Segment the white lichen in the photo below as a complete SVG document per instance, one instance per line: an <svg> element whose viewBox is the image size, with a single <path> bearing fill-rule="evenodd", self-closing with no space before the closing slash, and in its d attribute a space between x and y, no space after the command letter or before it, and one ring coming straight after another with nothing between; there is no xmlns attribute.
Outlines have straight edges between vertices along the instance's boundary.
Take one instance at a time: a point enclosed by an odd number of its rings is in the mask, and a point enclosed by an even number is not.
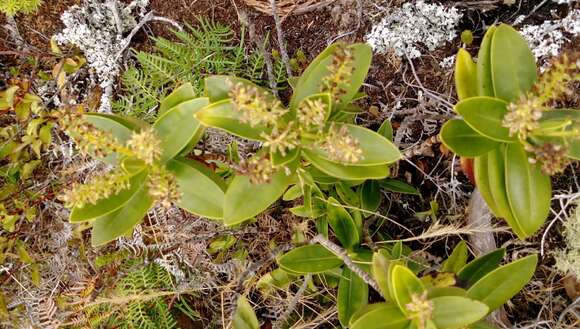
<svg viewBox="0 0 580 329"><path fill-rule="evenodd" d="M54 37L59 44L70 44L79 48L84 54L89 65L94 71L101 87L104 91L99 111L104 112L111 112L110 94L114 83L121 71L121 53L125 46L123 35L134 28L137 24L136 16L143 16L150 0L135 0L127 5L117 0L108 0L104 2L97 0L85 0L82 5L71 6L60 18L66 27Z"/></svg>
<svg viewBox="0 0 580 329"><path fill-rule="evenodd" d="M450 70L454 67L456 59L456 55L451 55L453 56L446 57L439 63L440 67L445 70Z"/></svg>
<svg viewBox="0 0 580 329"><path fill-rule="evenodd" d="M563 274L572 274L579 278L580 278L580 203L578 203L575 210L570 217L566 220L564 233L566 244L566 249L557 251L555 256L556 260L556 269Z"/></svg>
<svg viewBox="0 0 580 329"><path fill-rule="evenodd" d="M424 45L431 52L446 42L451 41L457 36L456 26L463 15L454 7L447 7L436 4L429 4L422 0L413 3L409 2L404 4L401 8L397 8L393 10L378 24L373 27L371 31L366 37L367 43L369 43L377 53L385 53L392 50L396 56L402 57L406 55L410 58L416 58L421 56L420 45Z"/></svg>
<svg viewBox="0 0 580 329"><path fill-rule="evenodd" d="M567 16L560 20L549 20L544 22L540 25L526 25L522 27L521 32L524 37L528 42L534 56L539 63L543 72L548 66L550 58L559 56L562 48L566 43L571 41L570 37L576 37L580 35L580 10L576 9L569 12Z"/></svg>

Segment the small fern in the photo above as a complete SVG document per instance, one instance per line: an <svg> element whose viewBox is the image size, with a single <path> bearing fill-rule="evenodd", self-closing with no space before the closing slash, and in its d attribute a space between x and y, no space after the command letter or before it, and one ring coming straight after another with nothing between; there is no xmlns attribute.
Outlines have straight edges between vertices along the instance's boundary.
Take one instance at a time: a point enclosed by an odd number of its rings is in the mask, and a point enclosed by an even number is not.
<svg viewBox="0 0 580 329"><path fill-rule="evenodd" d="M146 120L154 120L156 113L155 108L159 101L173 90L177 86L187 81L192 83L197 94L201 94L203 77L210 74L225 74L243 77L262 85L266 84L264 73L265 64L263 56L256 52L250 53L244 45L244 30L240 35L242 40L236 41L235 33L227 26L199 18L197 27L188 26L182 31L173 31L176 42L163 38L154 38L154 52L135 51L136 64L125 72L121 78L123 92L120 98L113 104L114 111L142 118ZM281 82L285 80L285 71L282 63L278 60L275 64L276 81Z"/></svg>
<svg viewBox="0 0 580 329"><path fill-rule="evenodd" d="M80 313L76 312L74 317L67 323L66 328L110 328L133 329L137 328L144 329L173 329L178 327L175 315L182 314L194 320L199 318L198 314L192 310L181 296L175 300L171 308L168 303L167 298L163 293L171 292L173 288L173 276L160 266L154 263L143 266L143 259L132 259L124 262L123 271L128 273L115 284L111 290L103 292L105 298L111 298L122 302L109 303L105 302L99 303L90 303L94 300L87 300L88 304L84 305L76 303L71 304L79 307Z"/></svg>

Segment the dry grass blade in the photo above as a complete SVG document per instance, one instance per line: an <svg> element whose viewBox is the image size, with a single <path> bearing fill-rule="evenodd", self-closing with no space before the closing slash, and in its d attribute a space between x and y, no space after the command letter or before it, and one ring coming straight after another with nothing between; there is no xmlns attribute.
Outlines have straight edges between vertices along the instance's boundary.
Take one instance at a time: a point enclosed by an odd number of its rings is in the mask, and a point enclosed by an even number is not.
<svg viewBox="0 0 580 329"><path fill-rule="evenodd" d="M285 18L286 16L293 15L303 14L308 12L314 10L321 8L333 2L332 0L281 0L276 2L278 15ZM247 5L265 14L272 15L272 8L269 0L243 0Z"/></svg>

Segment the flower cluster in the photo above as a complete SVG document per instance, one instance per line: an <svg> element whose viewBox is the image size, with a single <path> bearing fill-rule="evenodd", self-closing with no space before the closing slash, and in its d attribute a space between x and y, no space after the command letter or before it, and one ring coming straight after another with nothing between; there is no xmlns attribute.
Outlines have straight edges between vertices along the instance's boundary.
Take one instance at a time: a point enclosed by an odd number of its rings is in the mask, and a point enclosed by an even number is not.
<svg viewBox="0 0 580 329"><path fill-rule="evenodd" d="M401 8L397 8L393 10L378 24L373 27L371 32L366 37L367 41L377 53L385 53L392 51L397 56L402 57L406 55L410 58L417 58L421 56L421 52L418 47L418 44L424 44L430 52L434 50L445 42L453 40L457 34L455 29L462 15L455 7L448 8L444 6L436 4L429 4L422 0L415 2L406 2Z"/></svg>
<svg viewBox="0 0 580 329"><path fill-rule="evenodd" d="M319 129L323 127L326 119L327 109L327 105L318 99L316 100L306 100L301 102L297 110L297 119L299 123L301 129L309 130L312 129Z"/></svg>
<svg viewBox="0 0 580 329"><path fill-rule="evenodd" d="M278 121L287 111L278 100L266 94L255 87L247 87L240 83L238 83L232 87L229 95L233 103L235 108L241 115L240 121L248 124L253 127L261 125L271 126L275 126Z"/></svg>
<svg viewBox="0 0 580 329"><path fill-rule="evenodd" d="M423 292L422 294L411 294L411 302L405 305L405 307L409 314L410 318L418 320L418 328L423 329L427 328L427 322L431 317L434 310L433 302L430 301L427 296L427 292Z"/></svg>
<svg viewBox="0 0 580 329"><path fill-rule="evenodd" d="M133 154L130 150L124 146L111 134L97 128L83 118L83 109L79 106L72 110L62 109L55 114L58 123L63 131L67 131L76 144L80 152L86 155L91 154L100 157L105 157L111 154L116 153L127 155Z"/></svg>
<svg viewBox="0 0 580 329"><path fill-rule="evenodd" d="M163 166L155 165L150 167L147 184L149 195L157 202L165 208L170 208L172 204L180 200L181 196L178 187L177 181L174 175L168 171Z"/></svg>
<svg viewBox="0 0 580 329"><path fill-rule="evenodd" d="M363 158L363 152L360 146L360 142L350 134L348 128L345 124L339 128L333 123L329 129L321 144L321 148L325 151L332 160L344 163L355 163L361 161Z"/></svg>
<svg viewBox="0 0 580 329"><path fill-rule="evenodd" d="M284 157L287 153L287 152L292 150L299 146L300 141L300 137L298 131L294 128L294 124L290 123L284 128L279 128L279 126L275 126L270 134L262 133L261 137L265 139L263 146L268 147L273 151L278 152Z"/></svg>
<svg viewBox="0 0 580 329"><path fill-rule="evenodd" d="M539 163L543 173L550 176L561 172L571 163L567 157L567 149L564 145L560 145L549 143L545 143L540 146L535 147L531 145L526 145L526 151L531 152L534 158L530 158L530 163Z"/></svg>
<svg viewBox="0 0 580 329"><path fill-rule="evenodd" d="M550 103L571 92L570 83L574 81L580 81L580 75L578 71L579 66L578 61L570 61L567 56L563 56L559 61L555 61L548 71L544 73L534 87L534 91L523 97L517 102L508 105L509 112L504 116L503 125L509 129L512 136L517 135L521 141L525 142L529 135L540 127L539 119L541 119L543 112L549 110Z"/></svg>
<svg viewBox="0 0 580 329"><path fill-rule="evenodd" d="M97 176L87 183L83 184L74 183L72 188L65 191L63 195L61 195L61 199L68 208L81 207L90 204L95 204L100 200L107 198L122 191L130 187L129 180L131 175L119 168L108 173L108 174Z"/></svg>
<svg viewBox="0 0 580 329"><path fill-rule="evenodd" d="M143 161L148 165L153 165L155 161L159 160L161 156L161 147L159 139L156 136L152 128L148 128L141 131L137 133L133 133L131 139L127 143L128 148L133 152L135 157Z"/></svg>
<svg viewBox="0 0 580 329"><path fill-rule="evenodd" d="M335 101L338 101L346 92L344 87L348 82L354 70L354 57L350 49L347 48L344 44L340 44L336 49L332 57L332 62L328 69L330 73L322 79L322 84L323 92L329 92Z"/></svg>
<svg viewBox="0 0 580 329"><path fill-rule="evenodd" d="M248 176L252 184L266 184L270 182L277 169L273 165L271 161L267 155L262 157L253 157L249 159L242 162L241 166L244 174Z"/></svg>

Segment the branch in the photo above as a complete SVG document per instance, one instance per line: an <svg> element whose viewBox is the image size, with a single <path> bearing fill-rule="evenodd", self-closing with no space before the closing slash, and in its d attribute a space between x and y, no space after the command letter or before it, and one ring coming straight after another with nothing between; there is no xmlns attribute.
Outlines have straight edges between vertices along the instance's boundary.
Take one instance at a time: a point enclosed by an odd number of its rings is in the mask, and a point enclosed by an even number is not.
<svg viewBox="0 0 580 329"><path fill-rule="evenodd" d="M354 273L360 277L366 283L370 286L376 291L384 298L385 297L382 293L377 283L369 274L364 271L349 257L347 252L339 246L330 241L320 234L319 234L311 240L311 244L318 243L333 253L342 260L347 267Z"/></svg>
<svg viewBox="0 0 580 329"><path fill-rule="evenodd" d="M282 59L286 69L288 77L292 77L292 71L289 62L290 60L287 52L285 40L281 24L281 20L278 14L278 9L276 4L276 0L270 0L270 3L272 11L272 15L274 18L279 46Z"/></svg>

